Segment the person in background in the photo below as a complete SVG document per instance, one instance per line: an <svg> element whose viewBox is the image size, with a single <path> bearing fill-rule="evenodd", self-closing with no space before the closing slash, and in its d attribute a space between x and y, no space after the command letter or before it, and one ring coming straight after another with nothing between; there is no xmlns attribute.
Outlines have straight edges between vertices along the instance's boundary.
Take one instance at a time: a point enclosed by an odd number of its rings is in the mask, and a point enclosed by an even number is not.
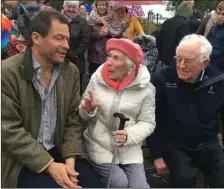
<svg viewBox="0 0 224 189"><path fill-rule="evenodd" d="M85 5L83 4L82 3L79 7L79 11L80 15L84 17L85 19L87 15L87 14Z"/></svg>
<svg viewBox="0 0 224 189"><path fill-rule="evenodd" d="M4 4L8 6L10 6L10 13L8 17L11 20L17 20L18 16L18 6L19 4L24 2L26 3L27 1L35 3L42 6L41 0L15 0L17 1L11 0L13 1L9 0L4 0Z"/></svg>
<svg viewBox="0 0 224 189"><path fill-rule="evenodd" d="M177 11L175 16L164 21L158 34L156 39L156 43L159 53L159 58L165 65L169 65L173 59L175 55L175 51L178 44L183 37L187 35L192 33L191 31L189 22L188 22L191 17L193 13L193 8L186 3L184 2L178 6Z"/></svg>
<svg viewBox="0 0 224 189"><path fill-rule="evenodd" d="M211 57L211 64L212 64L216 65L224 74L224 1L222 1L217 5L216 10L216 21L211 28L210 32L208 33L207 38L210 42L213 47L213 49L210 59ZM222 131L222 140L224 146L224 118L222 121L221 118L222 118L219 113L218 116L218 123L219 131Z"/></svg>
<svg viewBox="0 0 224 189"><path fill-rule="evenodd" d="M113 38L107 41L106 45L108 57L106 62L98 68L96 72L92 76L85 92L79 108L80 116L86 121L88 121L88 126L84 133L87 154L93 166L101 176L105 184L107 183L114 149L117 144L118 150L110 187L113 188L149 188L146 178L143 162L143 158L141 146L146 137L150 135L154 131L155 125L155 93L154 88L150 82L150 75L146 67L142 65L143 59L143 54L140 46L127 39L122 38L117 40ZM124 130L118 130L119 120L113 117L114 112L119 112L131 119L125 123ZM138 98L135 97L137 92Z"/></svg>
<svg viewBox="0 0 224 189"><path fill-rule="evenodd" d="M204 174L210 188L224 188L224 155L218 141L218 131L216 119L217 113L219 111L224 121L224 76L220 77L221 71L211 64L209 58L212 52L212 47L208 40L203 36L192 34L184 37L179 44L176 50L176 59L168 66L163 67L157 71L151 81L156 88L156 128L154 133L147 139L147 143L150 155L152 158L158 174L163 175L170 174L171 180L171 186L174 188L191 188L196 186L196 178L197 170L200 169Z"/></svg>
<svg viewBox="0 0 224 189"><path fill-rule="evenodd" d="M64 1L63 7L64 7L63 11L62 11L65 16L70 20L69 27L70 36L69 41L69 45L70 47L67 53L66 57L78 67L80 74L80 82L82 81L82 77L85 71L85 58L84 56L85 52L88 48L90 40L90 28L85 18L80 15L78 11L79 5L79 1L75 1L67 0L69 1ZM80 90L80 91L82 95L82 91Z"/></svg>
<svg viewBox="0 0 224 189"><path fill-rule="evenodd" d="M207 36L208 41L209 40L213 47L213 51L210 58L211 58L211 64L214 64L218 66L218 68L222 70L223 73L224 71L224 1L223 1L219 3L216 8L216 14L217 20L215 24L212 27L210 31Z"/></svg>
<svg viewBox="0 0 224 189"><path fill-rule="evenodd" d="M140 45L142 49L144 55L144 59L143 63L148 69L150 73L156 72L155 71L158 60L158 51L156 45L156 40L153 36L147 35L140 35L135 38L134 42Z"/></svg>
<svg viewBox="0 0 224 189"><path fill-rule="evenodd" d="M8 43L8 42L16 40L17 34L17 33L15 29L15 23L9 19L10 15L10 11L9 10L14 7L17 6L18 1L9 0L5 0L1 2L2 9L1 18L1 59L3 60L7 58L7 55L5 51L6 50L6 46Z"/></svg>
<svg viewBox="0 0 224 189"><path fill-rule="evenodd" d="M90 44L88 50L88 54L90 65L90 73L94 73L99 66L105 62L107 57L106 50L106 42L111 38L120 38L127 27L122 24L118 19L118 18L114 12L112 11L108 1L106 0L96 0L94 4L92 6L94 7L90 14L90 15L87 16L88 25L89 24L91 29L91 33Z"/></svg>
<svg viewBox="0 0 224 189"><path fill-rule="evenodd" d="M48 9L40 12L31 22L28 31L28 46L26 52L18 54L7 59L2 62L2 68L1 77L2 81L1 128L1 170L2 176L1 183L3 188L11 188L15 187L22 188L80 188L80 186L91 188L100 188L102 185L99 177L84 157L82 143L82 128L78 111L80 100L79 90L80 86L79 81L79 75L77 67L65 59L66 52L69 48L68 42L69 34L68 20L59 12L53 9Z"/></svg>
<svg viewBox="0 0 224 189"><path fill-rule="evenodd" d="M203 13L195 8L195 4L194 0L185 0L182 2L186 3L193 8L193 14L190 18L189 22L191 29L191 33L196 33L204 17Z"/></svg>
<svg viewBox="0 0 224 189"><path fill-rule="evenodd" d="M41 6L31 1L26 1L28 2L23 2L19 4L18 9L18 17L16 22L19 33L19 37L16 40L8 42L7 46L6 47L6 52L7 58L15 55L21 52L25 52L27 46L28 34L28 27L30 23L30 22L41 10Z"/></svg>
<svg viewBox="0 0 224 189"><path fill-rule="evenodd" d="M216 11L213 10L210 14L203 19L196 33L199 35L204 35L206 38L209 32L210 32L211 28L212 27L214 23L216 23L217 20Z"/></svg>
<svg viewBox="0 0 224 189"><path fill-rule="evenodd" d="M52 8L50 5L50 0L43 0L42 3L43 8L48 9L48 8Z"/></svg>
<svg viewBox="0 0 224 189"><path fill-rule="evenodd" d="M127 7L120 6L115 9L114 10L114 11L117 15L119 19L124 21L124 22L129 24L129 26L127 30L128 34L127 33L128 38L132 41L134 41L137 36L139 35L143 35L145 34L141 24L136 17L131 15L129 12Z"/></svg>
<svg viewBox="0 0 224 189"><path fill-rule="evenodd" d="M14 29L13 30L12 22L3 14L1 14L1 59L3 60L7 58L8 57L6 51L5 52L7 44L11 41L12 41L16 40L16 33Z"/></svg>

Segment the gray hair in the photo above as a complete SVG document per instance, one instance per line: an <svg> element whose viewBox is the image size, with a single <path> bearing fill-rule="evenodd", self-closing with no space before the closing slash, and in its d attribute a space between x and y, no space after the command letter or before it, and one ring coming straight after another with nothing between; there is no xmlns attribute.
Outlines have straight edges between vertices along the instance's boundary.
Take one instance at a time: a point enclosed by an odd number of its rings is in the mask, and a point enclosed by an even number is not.
<svg viewBox="0 0 224 189"><path fill-rule="evenodd" d="M126 55L126 63L128 70L128 76L131 72L131 68L135 67L136 66L134 62L128 57Z"/></svg>
<svg viewBox="0 0 224 189"><path fill-rule="evenodd" d="M185 36L180 42L177 48L176 49L176 55L181 45L182 46L184 44L194 45L196 44L200 44L200 49L201 47L200 52L201 50L200 55L201 55L200 59L202 60L204 59L208 59L209 61L209 58L212 52L212 46L208 40L204 36L195 34L192 34Z"/></svg>
<svg viewBox="0 0 224 189"><path fill-rule="evenodd" d="M75 1L67 0L68 1L64 1L63 6L63 7L71 5L76 7L77 9L79 6L79 1Z"/></svg>

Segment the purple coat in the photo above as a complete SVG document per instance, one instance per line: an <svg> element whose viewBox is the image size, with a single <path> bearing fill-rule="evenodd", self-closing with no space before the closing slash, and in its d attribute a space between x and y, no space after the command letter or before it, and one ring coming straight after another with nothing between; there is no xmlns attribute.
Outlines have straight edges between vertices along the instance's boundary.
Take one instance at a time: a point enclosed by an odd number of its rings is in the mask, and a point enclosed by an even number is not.
<svg viewBox="0 0 224 189"><path fill-rule="evenodd" d="M112 37L109 33L107 36L101 37L99 34L101 26L101 25L97 24L99 25L90 25L91 29L90 36L91 34L90 44L88 49L88 53L89 61L90 63L99 64L103 64L106 60L107 56L106 49L106 42Z"/></svg>

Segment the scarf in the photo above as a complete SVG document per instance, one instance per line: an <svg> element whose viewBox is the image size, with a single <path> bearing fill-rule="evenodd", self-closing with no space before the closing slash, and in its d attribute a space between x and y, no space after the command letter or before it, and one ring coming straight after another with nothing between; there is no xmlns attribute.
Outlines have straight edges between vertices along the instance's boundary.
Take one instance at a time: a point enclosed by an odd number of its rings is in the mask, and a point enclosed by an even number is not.
<svg viewBox="0 0 224 189"><path fill-rule="evenodd" d="M79 13L76 13L74 16L70 17L68 16L64 10L62 10L61 13L68 19L69 23L74 19L76 18Z"/></svg>
<svg viewBox="0 0 224 189"><path fill-rule="evenodd" d="M108 65L109 64L105 63L102 68L101 72L103 79L107 85L108 85L114 89L115 91L119 92L126 87L131 84L136 77L137 73L137 70L133 70L130 75L127 76L122 83L120 83L114 80L110 79L108 71Z"/></svg>
<svg viewBox="0 0 224 189"><path fill-rule="evenodd" d="M204 34L204 35L206 38L211 29L213 25L217 20L216 15L215 13L212 13L210 18L207 23Z"/></svg>
<svg viewBox="0 0 224 189"><path fill-rule="evenodd" d="M87 18L87 21L89 25L103 24L103 25L107 27L112 36L119 36L123 31L123 26L121 22L119 22L118 18L113 11L110 10L110 8L108 8L107 13L105 16L100 17L100 16L97 11L96 5L94 3L94 7L90 14Z"/></svg>

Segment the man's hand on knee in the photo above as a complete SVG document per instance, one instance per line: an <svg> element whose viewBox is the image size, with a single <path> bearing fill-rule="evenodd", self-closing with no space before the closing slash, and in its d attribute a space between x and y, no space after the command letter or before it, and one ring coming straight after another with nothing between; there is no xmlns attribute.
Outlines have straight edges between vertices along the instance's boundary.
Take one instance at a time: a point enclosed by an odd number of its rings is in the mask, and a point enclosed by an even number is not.
<svg viewBox="0 0 224 189"><path fill-rule="evenodd" d="M163 159L164 158L159 158L154 160L154 165L156 168L158 174L161 175L165 175L169 174L169 170L166 164Z"/></svg>
<svg viewBox="0 0 224 189"><path fill-rule="evenodd" d="M69 168L68 167L68 166L62 163L58 163L52 162L49 166L46 171L58 184L64 188L81 188L75 184L71 181L70 177L76 177L78 176L78 172L77 174L73 168L73 170Z"/></svg>
<svg viewBox="0 0 224 189"><path fill-rule="evenodd" d="M69 170L70 169L73 173L74 170L78 175L74 176L73 175L69 175L70 178L73 183L78 187L81 187L79 186L78 185L78 181L77 176L80 174L76 172L75 169L75 159L71 158L65 160L65 164Z"/></svg>

